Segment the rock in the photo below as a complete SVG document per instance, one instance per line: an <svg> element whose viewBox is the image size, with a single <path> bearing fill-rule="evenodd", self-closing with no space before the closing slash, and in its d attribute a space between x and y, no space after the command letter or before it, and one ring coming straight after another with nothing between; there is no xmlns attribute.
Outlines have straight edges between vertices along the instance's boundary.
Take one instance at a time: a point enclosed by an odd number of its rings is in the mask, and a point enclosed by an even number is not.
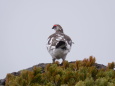
<svg viewBox="0 0 115 86"><path fill-rule="evenodd" d="M106 66L102 64L99 64L95 63L94 66L96 66L97 69L106 69Z"/></svg>
<svg viewBox="0 0 115 86"><path fill-rule="evenodd" d="M4 79L0 79L0 86L5 86L5 82L6 80Z"/></svg>
<svg viewBox="0 0 115 86"><path fill-rule="evenodd" d="M20 71L16 72L12 72L11 74L15 75L13 76L18 76L20 73Z"/></svg>

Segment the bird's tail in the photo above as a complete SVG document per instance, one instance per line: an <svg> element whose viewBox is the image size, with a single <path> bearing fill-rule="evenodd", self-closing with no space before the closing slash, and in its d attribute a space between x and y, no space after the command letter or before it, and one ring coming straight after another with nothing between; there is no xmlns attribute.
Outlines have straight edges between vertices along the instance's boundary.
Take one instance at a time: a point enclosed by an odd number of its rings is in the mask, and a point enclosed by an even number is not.
<svg viewBox="0 0 115 86"><path fill-rule="evenodd" d="M66 50L66 43L63 41L59 41L59 42L56 46L56 48L60 48L64 50L65 48Z"/></svg>

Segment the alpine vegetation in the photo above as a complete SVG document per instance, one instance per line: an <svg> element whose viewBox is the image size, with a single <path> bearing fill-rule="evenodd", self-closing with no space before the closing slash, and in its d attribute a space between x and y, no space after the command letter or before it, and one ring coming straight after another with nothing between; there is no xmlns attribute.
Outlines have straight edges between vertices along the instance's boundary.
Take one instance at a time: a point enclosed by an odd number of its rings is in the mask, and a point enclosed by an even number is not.
<svg viewBox="0 0 115 86"><path fill-rule="evenodd" d="M56 62L47 64L44 68L40 67L34 67L33 70L29 71L30 70L22 70L18 76L16 76L12 74L7 74L5 85L6 86L115 86L115 72L114 68L115 64L114 62L108 64L108 66L106 67L99 68L99 65L96 63L94 62L96 61L95 57L90 56L88 59L85 59L81 61L76 60L75 62L69 62L65 60L64 62L63 60L63 64L60 64L57 60Z"/></svg>

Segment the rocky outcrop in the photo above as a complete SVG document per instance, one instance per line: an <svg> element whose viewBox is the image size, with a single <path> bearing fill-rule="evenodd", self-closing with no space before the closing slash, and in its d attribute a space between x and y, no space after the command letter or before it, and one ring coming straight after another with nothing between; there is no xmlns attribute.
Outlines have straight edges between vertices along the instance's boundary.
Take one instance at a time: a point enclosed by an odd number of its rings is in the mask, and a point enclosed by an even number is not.
<svg viewBox="0 0 115 86"><path fill-rule="evenodd" d="M37 65L34 65L33 67L29 67L29 68L23 70L27 70L32 71L34 67L36 67L40 67L44 69L45 67L48 63L41 63ZM5 79L0 79L0 86L5 86L5 83L6 79L4 78ZM20 75L21 70L17 72L12 72L11 74L15 75L16 76Z"/></svg>
<svg viewBox="0 0 115 86"><path fill-rule="evenodd" d="M48 63L41 63L37 65L35 65L32 67L30 67L24 70L27 70L32 71L34 67L39 67L41 67L43 69L45 68L47 64L50 64ZM106 66L102 64L99 64L95 63L94 66L98 69L106 69ZM5 86L5 81L7 80L3 79L0 79L0 86ZM10 74L13 74L15 76L19 76L20 74L20 72L21 70L17 72L13 72ZM69 63L74 63L75 61L71 62ZM60 66L62 65L61 63ZM41 71L43 72L45 71Z"/></svg>

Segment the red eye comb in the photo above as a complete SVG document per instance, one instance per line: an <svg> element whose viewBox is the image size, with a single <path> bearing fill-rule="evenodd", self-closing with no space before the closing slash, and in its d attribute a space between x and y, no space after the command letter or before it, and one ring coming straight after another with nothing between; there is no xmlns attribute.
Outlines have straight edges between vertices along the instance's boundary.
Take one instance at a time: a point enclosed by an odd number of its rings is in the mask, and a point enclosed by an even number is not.
<svg viewBox="0 0 115 86"><path fill-rule="evenodd" d="M56 26L58 25L53 25Z"/></svg>

